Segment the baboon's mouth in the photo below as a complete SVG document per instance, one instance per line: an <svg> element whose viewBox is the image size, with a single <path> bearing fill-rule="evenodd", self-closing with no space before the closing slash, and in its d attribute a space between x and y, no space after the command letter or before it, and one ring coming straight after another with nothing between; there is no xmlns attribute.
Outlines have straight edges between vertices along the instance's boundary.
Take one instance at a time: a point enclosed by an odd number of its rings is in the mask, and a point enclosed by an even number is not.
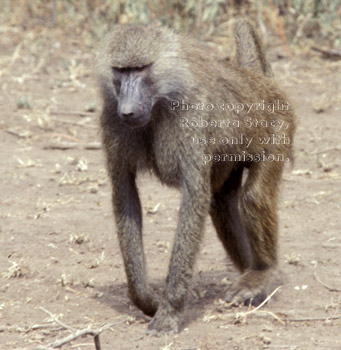
<svg viewBox="0 0 341 350"><path fill-rule="evenodd" d="M137 128L145 126L149 121L150 119L148 115L143 115L137 118L124 118L123 121L125 124L131 128Z"/></svg>

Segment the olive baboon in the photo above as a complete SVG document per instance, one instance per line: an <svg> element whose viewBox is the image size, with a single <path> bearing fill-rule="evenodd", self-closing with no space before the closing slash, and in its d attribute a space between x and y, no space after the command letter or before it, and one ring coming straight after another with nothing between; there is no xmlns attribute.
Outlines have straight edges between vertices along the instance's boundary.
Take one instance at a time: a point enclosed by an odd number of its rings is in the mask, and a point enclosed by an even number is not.
<svg viewBox="0 0 341 350"><path fill-rule="evenodd" d="M120 247L127 277L129 294L133 302L147 315L154 316L149 325L149 330L178 332L180 324L179 315L183 309L195 259L203 233L204 219L210 214L220 240L241 274L228 290L226 300L237 303L246 302L258 303L264 299L276 275L277 251L277 198L284 161L290 159L292 138L295 129L294 114L288 106L286 97L266 75L271 76L271 69L265 58L260 41L247 21L239 20L235 27L237 46L237 64L222 62L203 44L188 36L175 34L172 30L152 25L131 25L117 26L107 38L97 59L97 71L103 102L103 109L100 120L103 144L112 185L112 199ZM137 173L144 169L151 169L162 183L182 189L182 200L165 289L161 297L157 297L148 285L142 238L142 219L141 206L135 181ZM245 167L249 175L242 186L242 176Z"/></svg>

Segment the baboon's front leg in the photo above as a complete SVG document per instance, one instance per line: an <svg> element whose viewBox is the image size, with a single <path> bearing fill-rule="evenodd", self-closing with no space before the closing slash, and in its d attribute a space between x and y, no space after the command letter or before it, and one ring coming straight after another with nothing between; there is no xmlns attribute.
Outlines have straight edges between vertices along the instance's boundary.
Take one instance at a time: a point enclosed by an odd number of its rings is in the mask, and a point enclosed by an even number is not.
<svg viewBox="0 0 341 350"><path fill-rule="evenodd" d="M157 301L152 295L148 287L147 282L145 262L145 258L142 239L142 215L141 206L135 182L135 175L127 173L122 176L116 176L112 178L113 200L113 207L117 226L117 230L121 252L123 257L125 269L127 277L129 294L134 304L142 310L146 314L152 316L155 314L158 305Z"/></svg>
<svg viewBox="0 0 341 350"><path fill-rule="evenodd" d="M209 183L204 184L199 178L197 183L185 184L183 187L183 197L179 215L178 225L172 252L166 286L163 298L156 314L148 326L148 330L154 330L158 332L178 332L180 324L179 316L183 308L189 283L191 279L193 267L198 250L202 235L205 217L207 215L210 203L210 194L206 187Z"/></svg>

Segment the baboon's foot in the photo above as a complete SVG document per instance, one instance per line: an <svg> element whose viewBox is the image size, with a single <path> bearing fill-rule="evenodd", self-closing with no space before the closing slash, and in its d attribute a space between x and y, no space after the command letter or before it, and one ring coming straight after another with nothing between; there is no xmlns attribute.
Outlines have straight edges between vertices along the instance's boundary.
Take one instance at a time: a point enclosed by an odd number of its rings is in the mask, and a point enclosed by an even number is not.
<svg viewBox="0 0 341 350"><path fill-rule="evenodd" d="M152 335L162 333L174 334L179 332L180 325L179 316L179 312L174 311L171 307L161 305L153 318L150 322L148 326L147 333Z"/></svg>
<svg viewBox="0 0 341 350"><path fill-rule="evenodd" d="M271 292L281 284L281 278L279 277L280 271L276 269L268 269L266 270L248 270L245 272L238 278L232 284L228 290L225 299L231 306L236 306L242 304L250 305L256 306L263 302Z"/></svg>

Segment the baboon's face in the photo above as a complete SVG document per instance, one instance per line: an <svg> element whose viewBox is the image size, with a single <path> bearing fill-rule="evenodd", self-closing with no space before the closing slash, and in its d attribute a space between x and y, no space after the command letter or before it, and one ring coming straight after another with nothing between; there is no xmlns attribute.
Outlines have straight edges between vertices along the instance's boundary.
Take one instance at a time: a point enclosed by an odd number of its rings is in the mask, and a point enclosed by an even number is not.
<svg viewBox="0 0 341 350"><path fill-rule="evenodd" d="M150 121L152 106L152 81L150 77L151 65L138 67L129 67L121 68L113 67L113 83L118 99L118 108L117 113L119 117L124 123L133 128L141 127L145 125Z"/></svg>

